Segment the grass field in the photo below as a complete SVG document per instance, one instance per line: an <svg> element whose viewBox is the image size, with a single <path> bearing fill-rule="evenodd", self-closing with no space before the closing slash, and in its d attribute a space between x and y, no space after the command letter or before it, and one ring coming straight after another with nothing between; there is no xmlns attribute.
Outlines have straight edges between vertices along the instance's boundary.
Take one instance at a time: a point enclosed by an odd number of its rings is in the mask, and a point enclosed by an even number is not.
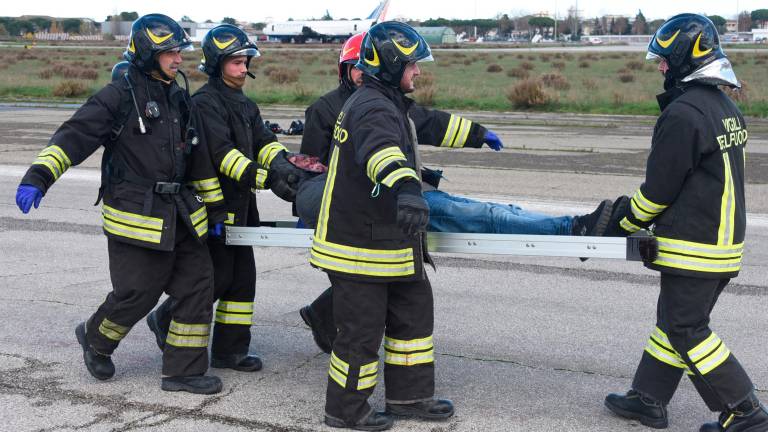
<svg viewBox="0 0 768 432"><path fill-rule="evenodd" d="M655 95L660 92L662 80L654 65L643 61L644 54L637 52L563 53L481 53L441 51L435 54L436 62L424 64L415 98L421 103L443 109L520 110L625 114L658 114ZM8 47L0 51L0 100L81 101L107 83L112 65L121 59L120 51L115 49L25 49ZM307 105L319 96L335 87L337 82L336 47L311 51L270 50L267 46L251 66L258 79L248 81L246 93L257 102L299 105ZM731 57L737 75L745 84L744 90L733 95L746 115L768 117L768 87L762 83L768 76L768 53L735 53ZM206 76L196 71L199 50L188 55L183 69L189 72L193 91L205 82Z"/></svg>

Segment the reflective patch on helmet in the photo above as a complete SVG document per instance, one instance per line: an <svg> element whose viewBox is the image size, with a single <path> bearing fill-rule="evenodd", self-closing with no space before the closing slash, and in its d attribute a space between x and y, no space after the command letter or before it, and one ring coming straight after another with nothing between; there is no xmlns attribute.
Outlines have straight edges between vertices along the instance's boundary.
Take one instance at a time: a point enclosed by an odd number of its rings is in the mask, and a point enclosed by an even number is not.
<svg viewBox="0 0 768 432"><path fill-rule="evenodd" d="M174 33L170 33L164 36L160 36L156 35L148 28L147 27L146 32L148 36L152 41L154 43L157 45L161 44L172 37L173 37Z"/></svg>
<svg viewBox="0 0 768 432"><path fill-rule="evenodd" d="M681 31L679 29L673 36L666 40L662 40L658 37L656 37L656 42L663 48L668 48L674 41Z"/></svg>
<svg viewBox="0 0 768 432"><path fill-rule="evenodd" d="M419 45L419 41L418 41L412 46L408 48L406 48L399 44L396 40L392 39L392 41L398 49L400 51L406 56L410 56L413 52L418 46Z"/></svg>
<svg viewBox="0 0 768 432"><path fill-rule="evenodd" d="M698 37L693 47L692 56L694 58L699 58L704 56L712 52L713 48L711 46L709 49L703 50L700 49L700 45L701 39L703 32L701 32Z"/></svg>
<svg viewBox="0 0 768 432"><path fill-rule="evenodd" d="M223 50L230 46L231 44L237 40L237 38L233 36L230 40L222 42L220 41L215 37L212 38L215 45L221 50Z"/></svg>
<svg viewBox="0 0 768 432"><path fill-rule="evenodd" d="M131 35L130 43L128 47L128 51L134 53L136 52L134 41L133 37Z"/></svg>
<svg viewBox="0 0 768 432"><path fill-rule="evenodd" d="M377 51L375 47L376 46L371 46L371 49L373 53L373 59L368 59L366 55L365 59L364 59L366 63L374 67L378 67L380 66L380 62Z"/></svg>

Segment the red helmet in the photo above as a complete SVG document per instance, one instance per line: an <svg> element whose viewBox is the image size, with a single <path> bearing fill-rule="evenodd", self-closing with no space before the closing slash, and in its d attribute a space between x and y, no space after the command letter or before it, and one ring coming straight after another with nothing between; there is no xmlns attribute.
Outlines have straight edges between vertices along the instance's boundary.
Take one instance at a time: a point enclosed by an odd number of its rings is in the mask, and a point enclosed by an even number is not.
<svg viewBox="0 0 768 432"><path fill-rule="evenodd" d="M338 66L339 64L339 79L342 78L344 68L342 65L346 63L352 64L356 64L359 60L362 42L363 39L366 34L365 32L361 32L350 37L344 44L340 52Z"/></svg>

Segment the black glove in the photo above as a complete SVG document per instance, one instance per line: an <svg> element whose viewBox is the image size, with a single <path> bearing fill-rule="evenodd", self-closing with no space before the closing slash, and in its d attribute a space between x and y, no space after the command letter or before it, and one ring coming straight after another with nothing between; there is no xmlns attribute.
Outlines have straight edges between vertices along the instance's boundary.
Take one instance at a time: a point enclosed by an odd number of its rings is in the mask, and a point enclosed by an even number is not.
<svg viewBox="0 0 768 432"><path fill-rule="evenodd" d="M294 202L300 181L308 174L288 161L287 158L290 155L285 151L280 151L271 162L268 176L270 188L274 194L286 201Z"/></svg>
<svg viewBox="0 0 768 432"><path fill-rule="evenodd" d="M429 208L421 193L420 185L414 181L406 181L396 190L397 202L397 224L408 236L412 236L421 231L425 230L429 220Z"/></svg>
<svg viewBox="0 0 768 432"><path fill-rule="evenodd" d="M658 257L659 251L658 240L654 237L649 237L641 240L639 244L639 253L644 263L651 263L655 261Z"/></svg>

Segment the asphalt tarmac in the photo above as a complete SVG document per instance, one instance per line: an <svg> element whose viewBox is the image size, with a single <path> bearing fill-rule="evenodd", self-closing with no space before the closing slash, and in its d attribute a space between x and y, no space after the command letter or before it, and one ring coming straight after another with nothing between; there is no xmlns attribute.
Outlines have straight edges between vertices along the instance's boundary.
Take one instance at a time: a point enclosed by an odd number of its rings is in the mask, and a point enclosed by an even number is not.
<svg viewBox="0 0 768 432"><path fill-rule="evenodd" d="M101 233L99 207L92 206L99 184L99 153L65 174L42 200L41 207L23 216L15 206L14 194L20 178L56 128L73 110L0 106L0 431L331 431L322 424L328 357L320 352L296 312L328 286L326 275L309 267L307 250L272 248L254 249L258 277L251 350L264 359L264 370L252 374L212 369L224 382L224 392L208 397L160 391L161 356L143 320L135 326L113 357L118 370L114 378L103 383L92 378L85 369L73 329L99 306L110 289L105 237ZM643 431L643 425L612 416L602 405L606 393L626 391L653 325L659 276L636 262L600 259L546 258L481 255L438 255L436 272L429 270L435 297L435 342L438 396L453 399L457 414L446 422L397 421L395 431ZM464 114L497 132L506 145L505 151L424 149L425 164L446 170L441 189L460 195L519 205L527 209L561 216L590 212L600 200L633 193L642 181L654 118L477 112ZM768 331L768 158L768 121L748 119L750 134L747 164L748 231L743 271L725 290L713 314L712 326L748 370L762 399L768 402L768 368L766 342ZM696 431L701 423L714 419L689 382L683 381L670 406L670 431ZM262 219L290 219L290 206L267 191L256 195ZM265 119L286 125L304 113L291 107L262 107ZM376 408L384 408L383 386L380 382L371 401ZM293 151L298 149L299 137L280 137Z"/></svg>

